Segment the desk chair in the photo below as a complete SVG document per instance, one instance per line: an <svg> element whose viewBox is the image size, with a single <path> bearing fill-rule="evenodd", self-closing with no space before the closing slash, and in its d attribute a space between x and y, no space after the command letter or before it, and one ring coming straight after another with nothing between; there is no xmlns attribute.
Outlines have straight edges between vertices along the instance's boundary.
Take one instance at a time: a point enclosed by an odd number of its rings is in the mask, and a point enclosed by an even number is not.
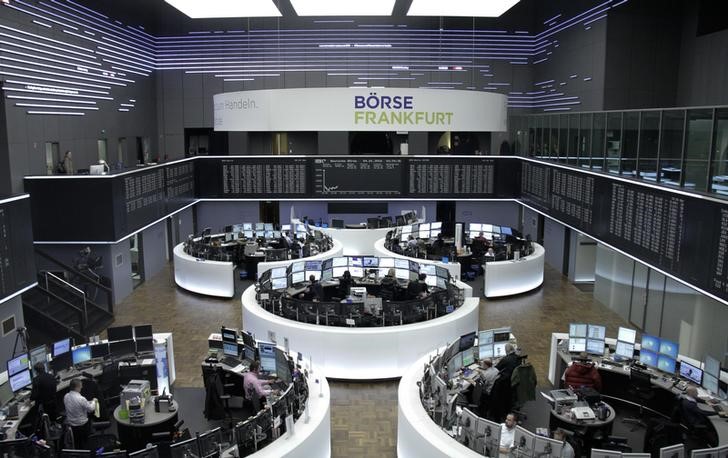
<svg viewBox="0 0 728 458"><path fill-rule="evenodd" d="M624 423L633 424L634 426L630 431L634 431L639 427L648 427L644 419L644 404L655 397L655 393L651 382L649 373L635 368L630 368L630 382L631 386L629 390L630 394L637 398L639 401L639 417L626 418L621 421Z"/></svg>
<svg viewBox="0 0 728 458"><path fill-rule="evenodd" d="M119 444L117 436L106 432L111 425L110 421L105 421L101 422L92 422L92 431L87 440L87 447L91 450L97 450L101 448L105 450L114 450Z"/></svg>

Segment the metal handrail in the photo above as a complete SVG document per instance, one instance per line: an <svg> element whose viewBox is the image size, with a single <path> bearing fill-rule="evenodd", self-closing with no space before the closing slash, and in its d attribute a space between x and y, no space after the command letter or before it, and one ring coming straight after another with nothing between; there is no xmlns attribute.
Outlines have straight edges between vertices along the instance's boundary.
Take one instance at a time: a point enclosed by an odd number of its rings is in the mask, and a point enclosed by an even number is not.
<svg viewBox="0 0 728 458"><path fill-rule="evenodd" d="M48 271L43 271L45 279L46 289L49 290L48 277L51 277L61 284L74 290L81 296L83 308L82 309L82 319L81 328L82 334L85 330L88 322L87 307L87 298L86 293L82 290L63 279L52 273Z"/></svg>

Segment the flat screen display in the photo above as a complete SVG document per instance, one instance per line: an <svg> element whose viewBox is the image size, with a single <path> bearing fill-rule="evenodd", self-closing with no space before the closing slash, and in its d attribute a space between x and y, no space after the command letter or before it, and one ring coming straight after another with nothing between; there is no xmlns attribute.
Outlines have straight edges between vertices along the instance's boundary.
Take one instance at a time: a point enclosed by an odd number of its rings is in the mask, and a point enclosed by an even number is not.
<svg viewBox="0 0 728 458"><path fill-rule="evenodd" d="M252 223L243 223L243 230L247 231L251 231L253 228Z"/></svg>
<svg viewBox="0 0 728 458"><path fill-rule="evenodd" d="M433 264L420 264L419 268L419 272L425 274L429 276L436 276L436 271L435 267L437 267Z"/></svg>
<svg viewBox="0 0 728 458"><path fill-rule="evenodd" d="M349 266L360 267L364 266L363 265L363 257L353 256L349 258Z"/></svg>
<svg viewBox="0 0 728 458"><path fill-rule="evenodd" d="M237 343L227 342L223 342L223 354L227 356L237 357L238 355L238 347Z"/></svg>
<svg viewBox="0 0 728 458"><path fill-rule="evenodd" d="M120 341L110 342L110 354L114 356L121 356L133 354L135 353L135 344L134 340L124 340Z"/></svg>
<svg viewBox="0 0 728 458"><path fill-rule="evenodd" d="M92 358L103 358L109 355L109 343L100 343L91 346L91 354Z"/></svg>
<svg viewBox="0 0 728 458"><path fill-rule="evenodd" d="M333 267L337 267L348 266L348 257L335 257L337 258L333 258Z"/></svg>
<svg viewBox="0 0 728 458"><path fill-rule="evenodd" d="M442 278L444 279L448 279L449 277L449 273L448 269L445 268L440 266L436 266L436 272L437 276Z"/></svg>
<svg viewBox="0 0 728 458"><path fill-rule="evenodd" d="M468 227L468 231L472 233L476 233L475 235L483 230L481 224L479 223L469 223Z"/></svg>
<svg viewBox="0 0 728 458"><path fill-rule="evenodd" d="M643 335L641 342L641 349L650 351L655 353L659 352L660 348L660 339L654 336L648 335Z"/></svg>
<svg viewBox="0 0 728 458"><path fill-rule="evenodd" d="M291 265L291 271L294 272L303 272L305 267L304 262L296 262Z"/></svg>
<svg viewBox="0 0 728 458"><path fill-rule="evenodd" d="M30 370L24 370L10 377L9 376L9 380L10 386L13 392L16 392L31 385L32 381L31 374Z"/></svg>
<svg viewBox="0 0 728 458"><path fill-rule="evenodd" d="M130 325L126 326L111 327L107 329L108 341L128 340L134 338L133 331L133 326Z"/></svg>
<svg viewBox="0 0 728 458"><path fill-rule="evenodd" d="M233 342L233 343L237 341L237 331L233 329L222 327L221 330L221 336L223 341L228 342Z"/></svg>
<svg viewBox="0 0 728 458"><path fill-rule="evenodd" d="M621 341L617 341L615 352L615 356L619 357L621 359L632 359L634 355L634 344L626 342Z"/></svg>
<svg viewBox="0 0 728 458"><path fill-rule="evenodd" d="M7 368L8 376L10 377L20 372L29 368L29 358L27 353L24 353L12 359L7 361Z"/></svg>
<svg viewBox="0 0 728 458"><path fill-rule="evenodd" d="M258 349L260 361L261 370L267 373L275 373L276 367L275 345L270 343L258 342Z"/></svg>
<svg viewBox="0 0 728 458"><path fill-rule="evenodd" d="M617 339L621 341L630 343L634 344L636 341L636 330L626 328L622 327L619 327L618 335Z"/></svg>
<svg viewBox="0 0 728 458"><path fill-rule="evenodd" d="M409 269L409 261L406 259L394 258L394 267L398 269Z"/></svg>
<svg viewBox="0 0 728 458"><path fill-rule="evenodd" d="M360 278L364 276L364 273L363 268L359 267L350 267L349 270L350 274L354 277Z"/></svg>
<svg viewBox="0 0 728 458"><path fill-rule="evenodd" d="M395 275L397 279L408 280L409 278L409 270L407 269L396 269L395 274Z"/></svg>
<svg viewBox="0 0 728 458"><path fill-rule="evenodd" d="M333 277L339 278L343 276L344 274L348 269L348 267L344 266L342 267L334 267L333 270Z"/></svg>
<svg viewBox="0 0 728 458"><path fill-rule="evenodd" d="M670 374L674 374L675 372L676 360L668 356L662 354L658 356L658 361L657 368L662 371Z"/></svg>
<svg viewBox="0 0 728 458"><path fill-rule="evenodd" d="M305 272L306 276L306 280L310 281L310 277L313 276L315 280L320 280L321 276L321 271L319 270L315 270L317 271L307 271Z"/></svg>
<svg viewBox="0 0 728 458"><path fill-rule="evenodd" d="M59 355L69 352L71 347L71 342L70 338L69 338L54 342L52 350L52 355L54 358Z"/></svg>
<svg viewBox="0 0 728 458"><path fill-rule="evenodd" d="M488 344L492 344L494 340L494 335L493 330L487 330L485 331L480 331L478 339L480 345Z"/></svg>
<svg viewBox="0 0 728 458"><path fill-rule="evenodd" d="M705 372L703 378L702 386L708 391L713 394L718 394L719 388L719 383L717 378Z"/></svg>
<svg viewBox="0 0 728 458"><path fill-rule="evenodd" d="M586 351L586 338L570 337L568 346L569 352L576 353L582 352Z"/></svg>
<svg viewBox="0 0 728 458"><path fill-rule="evenodd" d="M479 345L479 357L480 359L487 358L492 358L494 357L494 353L493 344L486 344L484 345Z"/></svg>
<svg viewBox="0 0 728 458"><path fill-rule="evenodd" d="M281 231L290 231L291 227L291 225L289 224L283 224L285 225L281 225Z"/></svg>
<svg viewBox="0 0 728 458"><path fill-rule="evenodd" d="M588 329L587 338L593 339L604 340L606 335L606 327L601 325L595 325L589 324Z"/></svg>
<svg viewBox="0 0 728 458"><path fill-rule="evenodd" d="M86 345L72 349L72 362L74 365L81 364L88 361L92 358L91 353L91 348Z"/></svg>
<svg viewBox="0 0 728 458"><path fill-rule="evenodd" d="M660 342L659 353L668 356L673 359L676 359L678 355L679 346L677 343L673 342L663 339L661 339Z"/></svg>
<svg viewBox="0 0 728 458"><path fill-rule="evenodd" d="M287 268L285 266L281 267L276 267L271 269L271 278L281 278L286 277L286 272Z"/></svg>
<svg viewBox="0 0 728 458"><path fill-rule="evenodd" d="M506 356L506 342L498 342L500 343L495 343L493 346L494 358L498 358Z"/></svg>
<svg viewBox="0 0 728 458"><path fill-rule="evenodd" d="M324 282L325 281L331 280L333 276L332 269L325 269L327 270L323 270L322 275L320 281Z"/></svg>
<svg viewBox="0 0 728 458"><path fill-rule="evenodd" d="M688 363L682 360L680 363L679 375L684 378L698 385L702 384L703 375L703 371L699 368Z"/></svg>
<svg viewBox="0 0 728 458"><path fill-rule="evenodd" d="M441 289L443 289L443 290L447 288L446 281L445 279L441 277L437 277L436 280L436 286ZM429 280L430 277L429 277L425 280Z"/></svg>
<svg viewBox="0 0 728 458"><path fill-rule="evenodd" d="M34 368L37 363L43 363L46 370L48 369L47 364L48 359L45 345L43 345L30 350L30 365L33 371L36 372ZM32 375L37 375L35 373Z"/></svg>
<svg viewBox="0 0 728 458"><path fill-rule="evenodd" d="M153 330L152 325L138 325L134 327L134 334L136 339L143 338L153 338Z"/></svg>
<svg viewBox="0 0 728 458"><path fill-rule="evenodd" d="M427 276L425 279L425 283L429 286L436 287L437 285L437 280L441 280L434 276Z"/></svg>
<svg viewBox="0 0 728 458"><path fill-rule="evenodd" d="M569 337L573 337L586 338L587 336L587 324L570 323L569 328Z"/></svg>
<svg viewBox="0 0 728 458"><path fill-rule="evenodd" d="M650 367L656 368L658 363L658 357L657 353L648 350L640 349L640 362Z"/></svg>
<svg viewBox="0 0 728 458"><path fill-rule="evenodd" d="M272 223L264 223L264 230L267 231L273 231L274 229L274 227Z"/></svg>
<svg viewBox="0 0 728 458"><path fill-rule="evenodd" d="M706 355L704 363L704 372L711 375L715 377L720 377L720 364L719 360L708 355Z"/></svg>
<svg viewBox="0 0 728 458"><path fill-rule="evenodd" d="M460 340L459 351L463 351L466 349L471 348L475 345L476 332L472 332L461 336Z"/></svg>
<svg viewBox="0 0 728 458"><path fill-rule="evenodd" d="M474 351L474 347L470 347L462 352L462 361L463 367L465 367L469 366L475 362Z"/></svg>
<svg viewBox="0 0 728 458"><path fill-rule="evenodd" d="M244 229L243 234L246 239L252 239L254 236L254 234L252 230L245 230Z"/></svg>
<svg viewBox="0 0 728 458"><path fill-rule="evenodd" d="M512 230L512 228L508 227L501 227L501 233L505 235L513 235Z"/></svg>
<svg viewBox="0 0 728 458"><path fill-rule="evenodd" d="M587 339L586 349L587 353L595 355L603 355L605 346L603 340L591 339Z"/></svg>
<svg viewBox="0 0 728 458"><path fill-rule="evenodd" d="M272 278L271 281L271 287L273 290L277 290L286 289L288 285L287 284L287 277L283 276L285 277L277 278ZM319 274L320 276L320 271Z"/></svg>
<svg viewBox="0 0 728 458"><path fill-rule="evenodd" d="M389 268L394 267L394 258L380 258L379 261L379 267L382 268Z"/></svg>
<svg viewBox="0 0 728 458"><path fill-rule="evenodd" d="M321 261L305 261L305 271L312 271L316 270L320 271L321 269Z"/></svg>
<svg viewBox="0 0 728 458"><path fill-rule="evenodd" d="M305 274L302 270L298 272L294 272L291 277L292 284L299 284L304 282L305 280Z"/></svg>
<svg viewBox="0 0 728 458"><path fill-rule="evenodd" d="M378 267L379 265L379 258L375 257L364 257L363 260L363 267Z"/></svg>
<svg viewBox="0 0 728 458"><path fill-rule="evenodd" d="M257 231L261 231L265 230L265 224L263 223L256 223L255 226L255 230Z"/></svg>

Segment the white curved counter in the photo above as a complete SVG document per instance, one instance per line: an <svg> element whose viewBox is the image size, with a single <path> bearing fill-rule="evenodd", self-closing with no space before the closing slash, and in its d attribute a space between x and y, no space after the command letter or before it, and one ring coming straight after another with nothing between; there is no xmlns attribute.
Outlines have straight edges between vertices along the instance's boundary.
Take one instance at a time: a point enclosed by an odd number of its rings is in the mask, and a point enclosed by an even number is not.
<svg viewBox="0 0 728 458"><path fill-rule="evenodd" d="M489 298L515 295L535 289L543 283L545 250L541 245L533 243L534 251L531 255L515 260L488 262L484 264L484 296Z"/></svg>
<svg viewBox="0 0 728 458"><path fill-rule="evenodd" d="M333 257L342 256L343 250L343 246L341 242L333 238L333 247L325 252L319 253L315 255L304 258L276 261L265 261L258 263L257 267L258 273L258 278L260 278L261 274L273 268L285 266L286 267L293 263L303 261L311 261L328 259Z"/></svg>
<svg viewBox="0 0 728 458"><path fill-rule="evenodd" d="M394 253L385 247L385 238L381 238L375 242L374 248L376 256L383 257L391 257L411 260L421 264L433 264L448 269L451 277L457 280L461 280L461 266L459 262L454 262L442 263L444 262L417 258L413 258L400 254Z"/></svg>
<svg viewBox="0 0 728 458"><path fill-rule="evenodd" d="M401 376L408 367L433 348L445 345L448 337L463 335L478 330L478 298L466 298L464 304L452 313L438 318L419 323L397 326L358 328L337 327L303 323L287 319L268 312L259 305L255 298L255 286L250 286L242 295L242 306L243 328L252 332L260 338L266 339L270 332L274 332L279 343L288 337L290 347L304 354L305 358L311 357L313 365L330 378L360 380L396 378Z"/></svg>
<svg viewBox="0 0 728 458"><path fill-rule="evenodd" d="M465 458L475 458L484 456L457 442L439 427L428 415L421 402L417 382L421 381L425 364L429 363L430 357L435 355L434 351L413 363L403 374L398 389L397 456L401 458L449 458L455 456ZM460 334L449 334L451 339L459 338ZM441 346L440 353L445 350L445 346Z"/></svg>
<svg viewBox="0 0 728 458"><path fill-rule="evenodd" d="M235 292L234 281L234 264L230 262L213 261L196 258L184 252L184 242L175 247L173 251L175 283L182 288L192 292L212 296L232 298Z"/></svg>

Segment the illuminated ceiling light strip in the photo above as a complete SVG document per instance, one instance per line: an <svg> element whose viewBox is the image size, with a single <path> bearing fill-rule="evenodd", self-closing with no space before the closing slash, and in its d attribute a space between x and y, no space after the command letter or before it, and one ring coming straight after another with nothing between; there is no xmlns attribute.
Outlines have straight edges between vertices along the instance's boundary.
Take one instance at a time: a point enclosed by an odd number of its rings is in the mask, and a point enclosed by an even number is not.
<svg viewBox="0 0 728 458"><path fill-rule="evenodd" d="M30 100L43 101L56 102L67 103L71 103L86 104L95 105L96 101L78 100L61 99L40 97L22 96L9 95L7 99ZM79 106L75 108L80 108Z"/></svg>
<svg viewBox="0 0 728 458"><path fill-rule="evenodd" d="M40 67L64 71L74 74L79 74L97 76L101 78L108 78L108 79L124 81L134 83L135 81L131 80L127 80L120 78L95 74L74 69L70 69L47 64L40 63L2 56L0 54L0 61L4 60L32 65ZM98 80L72 75L59 74L52 72L44 72L40 70L24 68L21 69L44 73L56 74L58 76L63 76L97 82L102 82L119 86L127 86L126 84L113 81ZM17 68L9 65L1 65L4 67ZM104 71L100 69L88 69L91 70Z"/></svg>
<svg viewBox="0 0 728 458"><path fill-rule="evenodd" d="M64 29L63 32L70 35L75 36L82 39L96 43L99 45L108 45L109 44L105 41L97 40L88 36L72 32ZM136 51L132 51L127 49L121 48L123 52L130 54L134 54L138 52ZM150 57L149 58L153 60L153 59L154 58ZM100 50L100 46L99 47Z"/></svg>
<svg viewBox="0 0 728 458"><path fill-rule="evenodd" d="M253 81L256 79L254 78L224 78L223 81L231 82L238 81Z"/></svg>
<svg viewBox="0 0 728 458"><path fill-rule="evenodd" d="M116 54L116 56L108 56L116 58L120 57L126 59L132 59L138 62L142 65L150 67L153 67L156 62L156 57L150 58L145 57L147 56L140 56L130 57L130 53L122 50L122 52L107 48L105 45L99 45L97 53L103 55L100 51Z"/></svg>
<svg viewBox="0 0 728 458"><path fill-rule="evenodd" d="M597 21L606 17L607 17L607 14L604 14L596 18L584 23L585 26L593 23Z"/></svg>
<svg viewBox="0 0 728 458"><path fill-rule="evenodd" d="M45 111L28 111L25 113L33 115L58 115L79 116L83 116L86 114L82 112L67 112Z"/></svg>
<svg viewBox="0 0 728 458"><path fill-rule="evenodd" d="M102 56L107 57L114 59L120 59L128 60L130 64L133 64L141 68L145 69L154 70L155 62L144 61L132 57L127 55L109 50L106 50L101 47L99 47L97 54ZM109 51L112 54L107 54ZM100 52L104 50L106 52Z"/></svg>
<svg viewBox="0 0 728 458"><path fill-rule="evenodd" d="M78 19L78 21L58 15L56 17L62 17L66 20L83 27L101 34L106 33L119 33L128 34L128 30L110 22L107 17L103 23L96 18L90 20L66 11L68 10L75 11L88 16L87 14L78 11L64 4L64 8L60 8L46 3L42 4L56 11L59 11L68 16ZM146 37L140 36L138 40L129 39L128 42L135 42L136 46L154 47L153 41ZM55 14L49 11L42 10L49 14ZM56 3L60 3L54 0L50 0ZM132 27L130 30L135 31Z"/></svg>
<svg viewBox="0 0 728 458"><path fill-rule="evenodd" d="M207 0L203 2L198 0L164 0L169 4L177 9L192 19L207 18L264 17L280 17L281 13L272 0L247 0L243 1L235 0Z"/></svg>
<svg viewBox="0 0 728 458"><path fill-rule="evenodd" d="M411 77L359 77L356 79L363 80L414 80L417 78Z"/></svg>
<svg viewBox="0 0 728 458"><path fill-rule="evenodd" d="M608 0L588 10L566 20L555 27L544 31L535 36L539 39L554 35L566 29L578 24L582 21L590 18L599 13L595 11L612 2L612 0Z"/></svg>
<svg viewBox="0 0 728 458"><path fill-rule="evenodd" d="M215 74L214 77L224 77L222 78L229 77L279 77L281 73L259 74L254 73L252 74Z"/></svg>
<svg viewBox="0 0 728 458"><path fill-rule="evenodd" d="M59 52L53 52L28 46L26 46L8 41L0 40L0 44L7 45L39 53L52 55L57 56ZM80 62L90 65L101 66L101 63L91 60L85 59L69 56L64 56L64 58ZM8 50L7 52L13 52Z"/></svg>
<svg viewBox="0 0 728 458"><path fill-rule="evenodd" d="M36 55L22 52L9 49L2 47L0 47L0 51L12 54L30 58L51 62L69 65L69 62ZM95 65L102 65L99 63L92 63ZM74 65L79 65L77 64L71 64Z"/></svg>
<svg viewBox="0 0 728 458"><path fill-rule="evenodd" d="M122 68L112 65L111 68L116 70L129 72L130 73L136 74L140 76L148 76L153 72L149 72L145 73L132 70L124 68ZM104 61L108 62L112 62L104 58Z"/></svg>
<svg viewBox="0 0 728 458"><path fill-rule="evenodd" d="M32 22L38 25L48 28L52 28L53 27L49 24L47 24L37 20L33 20Z"/></svg>
<svg viewBox="0 0 728 458"><path fill-rule="evenodd" d="M0 67L0 74L5 75L24 78L27 78L44 81L49 81L63 83L71 84L80 86L100 88L103 89L111 89L111 86L98 85L94 84L77 82L52 78L47 78L29 74L18 73L3 71Z"/></svg>
<svg viewBox="0 0 728 458"><path fill-rule="evenodd" d="M11 34L0 32L0 36L3 36L11 39L33 44L63 52L64 53L69 53L84 57L93 59L95 56L64 48L55 46L45 43L21 37L16 36ZM3 27L0 23L0 28Z"/></svg>
<svg viewBox="0 0 728 458"><path fill-rule="evenodd" d="M80 107L76 106L56 105L35 104L25 103L16 103L15 106L20 107L43 108L50 108L69 109L73 109L94 110L96 111L100 109L97 107Z"/></svg>
<svg viewBox="0 0 728 458"><path fill-rule="evenodd" d="M62 41L49 38L39 35L31 33L18 29L17 29L0 24L0 28L18 33L54 43L74 48L87 53L93 54L93 50ZM83 56L88 57L88 54ZM73 51L68 50L72 53Z"/></svg>
<svg viewBox="0 0 728 458"><path fill-rule="evenodd" d="M52 22L64 27L68 27L73 28L77 30L77 28L61 22L44 16L40 14L29 11L18 7L11 4L6 4L6 6L21 12L47 21ZM31 6L30 4L26 6Z"/></svg>
<svg viewBox="0 0 728 458"><path fill-rule="evenodd" d="M450 0L446 1L438 0L413 0L406 16L445 16L468 17L499 17L515 5L520 0Z"/></svg>
<svg viewBox="0 0 728 458"><path fill-rule="evenodd" d="M394 8L395 0L349 0L345 1L339 0L291 0L291 3L298 16L391 16Z"/></svg>
<svg viewBox="0 0 728 458"><path fill-rule="evenodd" d="M120 103L120 106L129 107L135 107L135 105L134 104Z"/></svg>
<svg viewBox="0 0 728 458"><path fill-rule="evenodd" d="M141 75L147 76L156 69L153 67L149 69L141 67L142 66L137 67L129 68L131 65L135 65L135 62L124 63L119 61L106 58L102 58L103 61L113 65L118 65L124 67L123 69L127 71L135 70L137 72L142 72ZM109 56L115 59L117 57Z"/></svg>
<svg viewBox="0 0 728 458"><path fill-rule="evenodd" d="M119 86L126 86L126 84L110 82L106 81L66 74L35 69L19 66L3 64L0 64L0 68L11 68L11 69L28 71L34 73L46 74L60 77L80 79L80 80L111 84ZM80 83L74 83L70 81L60 80L54 80L52 81L66 82L76 84L82 84ZM106 88L105 86L92 86L97 87ZM26 76L25 74L20 76ZM0 59L2 59L1 55Z"/></svg>
<svg viewBox="0 0 728 458"><path fill-rule="evenodd" d="M126 108L119 108L118 111L121 112L129 112L130 110Z"/></svg>
<svg viewBox="0 0 728 458"><path fill-rule="evenodd" d="M156 48L150 51L140 49L137 43L133 43L127 44L120 40L115 39L106 35L102 35L102 39L107 42L110 42L122 49L128 49L128 53L129 52L146 55L150 59L154 59L156 52Z"/></svg>
<svg viewBox="0 0 728 458"><path fill-rule="evenodd" d="M37 83L28 81L6 80L5 83L7 84L30 85L39 85L52 88L79 91L94 93L99 94L109 94L109 91L101 91L82 88L77 88L65 86L61 86L51 85L44 83Z"/></svg>

